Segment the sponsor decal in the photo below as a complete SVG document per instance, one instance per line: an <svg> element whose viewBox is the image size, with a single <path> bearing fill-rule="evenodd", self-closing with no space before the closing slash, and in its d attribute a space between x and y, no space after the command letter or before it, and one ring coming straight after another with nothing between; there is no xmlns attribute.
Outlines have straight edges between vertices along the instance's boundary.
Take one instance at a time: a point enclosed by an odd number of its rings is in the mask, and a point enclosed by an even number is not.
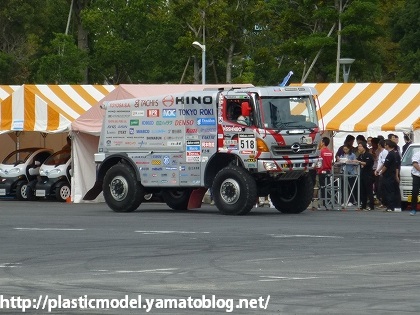
<svg viewBox="0 0 420 315"><path fill-rule="evenodd" d="M167 146L180 146L182 145L182 141L168 141L167 144Z"/></svg>
<svg viewBox="0 0 420 315"><path fill-rule="evenodd" d="M214 140L215 139L215 135L203 135L202 138L204 140Z"/></svg>
<svg viewBox="0 0 420 315"><path fill-rule="evenodd" d="M162 104L166 107L170 107L174 105L174 97L172 95L169 95L165 96L162 100Z"/></svg>
<svg viewBox="0 0 420 315"><path fill-rule="evenodd" d="M129 134L134 134L135 133L134 128L130 128L129 130Z"/></svg>
<svg viewBox="0 0 420 315"><path fill-rule="evenodd" d="M170 157L166 155L166 156L163 157L163 162L165 165L169 165L170 163Z"/></svg>
<svg viewBox="0 0 420 315"><path fill-rule="evenodd" d="M158 106L158 101L156 100L151 100L137 99L134 104L134 107L138 108L139 107L145 107Z"/></svg>
<svg viewBox="0 0 420 315"><path fill-rule="evenodd" d="M116 103L110 103L109 106L111 108L129 108L130 106L130 104L125 102L125 103L118 102Z"/></svg>
<svg viewBox="0 0 420 315"><path fill-rule="evenodd" d="M172 125L173 123L173 121L168 120L166 121L156 121L156 125Z"/></svg>
<svg viewBox="0 0 420 315"><path fill-rule="evenodd" d="M165 118L175 118L177 116L176 113L176 109L163 109L162 112L162 117Z"/></svg>
<svg viewBox="0 0 420 315"><path fill-rule="evenodd" d="M132 111L131 116L137 117L141 117L145 116L145 114L144 110L141 110L137 111Z"/></svg>
<svg viewBox="0 0 420 315"><path fill-rule="evenodd" d="M154 125L154 121L142 121L142 125Z"/></svg>
<svg viewBox="0 0 420 315"><path fill-rule="evenodd" d="M150 130L136 130L136 133L139 134L150 133Z"/></svg>
<svg viewBox="0 0 420 315"><path fill-rule="evenodd" d="M230 132L241 132L243 129L243 127L231 126L223 126L223 131Z"/></svg>
<svg viewBox="0 0 420 315"><path fill-rule="evenodd" d="M178 109L180 115L185 116L197 116L198 114L198 110L196 109Z"/></svg>
<svg viewBox="0 0 420 315"><path fill-rule="evenodd" d="M153 165L161 165L161 160L152 160L151 163Z"/></svg>
<svg viewBox="0 0 420 315"><path fill-rule="evenodd" d="M186 128L186 133L191 134L189 133L194 134L198 133L198 129L194 128Z"/></svg>
<svg viewBox="0 0 420 315"><path fill-rule="evenodd" d="M185 96L181 97L176 97L175 100L175 104L196 105L202 104L211 105L213 102L212 96L191 96L183 97Z"/></svg>
<svg viewBox="0 0 420 315"><path fill-rule="evenodd" d="M125 129L124 131L119 130L118 133L119 134L126 134L126 133Z"/></svg>
<svg viewBox="0 0 420 315"><path fill-rule="evenodd" d="M202 147L205 148L213 148L215 147L215 143L213 142L202 142Z"/></svg>
<svg viewBox="0 0 420 315"><path fill-rule="evenodd" d="M194 120L175 120L175 126L183 126L194 125Z"/></svg>
<svg viewBox="0 0 420 315"><path fill-rule="evenodd" d="M198 118L197 121L197 125L199 126L216 125L216 121L215 118Z"/></svg>
<svg viewBox="0 0 420 315"><path fill-rule="evenodd" d="M155 117L153 118L159 117L159 109L148 109L147 112L147 117Z"/></svg>
<svg viewBox="0 0 420 315"><path fill-rule="evenodd" d="M214 110L212 109L200 109L199 111L199 115L206 116L213 116Z"/></svg>
<svg viewBox="0 0 420 315"><path fill-rule="evenodd" d="M134 119L130 120L130 126L139 126L139 120L137 119Z"/></svg>

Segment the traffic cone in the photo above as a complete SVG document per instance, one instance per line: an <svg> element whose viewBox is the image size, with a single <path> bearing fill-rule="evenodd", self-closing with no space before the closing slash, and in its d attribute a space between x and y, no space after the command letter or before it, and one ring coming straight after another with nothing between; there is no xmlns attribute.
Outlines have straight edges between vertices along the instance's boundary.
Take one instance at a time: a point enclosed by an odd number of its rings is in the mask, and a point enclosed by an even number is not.
<svg viewBox="0 0 420 315"><path fill-rule="evenodd" d="M71 196L68 196L66 199L66 203L71 203Z"/></svg>

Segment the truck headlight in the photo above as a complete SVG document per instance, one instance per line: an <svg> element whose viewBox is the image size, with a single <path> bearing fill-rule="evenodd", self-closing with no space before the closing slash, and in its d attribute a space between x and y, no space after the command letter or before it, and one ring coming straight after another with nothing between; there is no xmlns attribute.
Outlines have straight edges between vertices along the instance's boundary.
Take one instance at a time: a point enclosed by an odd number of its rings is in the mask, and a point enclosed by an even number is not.
<svg viewBox="0 0 420 315"><path fill-rule="evenodd" d="M273 162L268 161L263 163L264 168L268 171L277 171L278 169L277 165Z"/></svg>

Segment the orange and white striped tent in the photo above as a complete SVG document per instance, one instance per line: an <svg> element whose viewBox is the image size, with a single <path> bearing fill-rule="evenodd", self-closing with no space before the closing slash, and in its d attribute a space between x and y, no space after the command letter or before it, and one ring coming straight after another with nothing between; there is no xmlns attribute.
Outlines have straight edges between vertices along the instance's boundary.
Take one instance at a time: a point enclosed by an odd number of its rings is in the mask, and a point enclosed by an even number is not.
<svg viewBox="0 0 420 315"><path fill-rule="evenodd" d="M73 121L103 98L116 87L112 85L22 85L17 88L9 95L2 100L0 106L0 133L4 133L16 131L37 131L47 133L55 133L69 131L71 122Z"/></svg>
<svg viewBox="0 0 420 315"><path fill-rule="evenodd" d="M312 86L316 88L319 94L320 109L318 109L318 115L322 118L319 123L321 129L332 131L357 132L371 132L392 131L409 132L414 130L420 128L420 84L382 83L323 83L321 84L303 84L306 86Z"/></svg>
<svg viewBox="0 0 420 315"><path fill-rule="evenodd" d="M0 85L0 102L7 98L10 95L21 86L19 85Z"/></svg>

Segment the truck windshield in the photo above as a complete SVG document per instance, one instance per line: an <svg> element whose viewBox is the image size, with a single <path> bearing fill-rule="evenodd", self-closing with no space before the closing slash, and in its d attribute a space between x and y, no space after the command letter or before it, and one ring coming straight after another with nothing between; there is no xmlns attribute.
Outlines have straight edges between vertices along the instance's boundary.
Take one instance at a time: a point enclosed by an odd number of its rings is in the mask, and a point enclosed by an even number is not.
<svg viewBox="0 0 420 315"><path fill-rule="evenodd" d="M311 96L302 96L300 97L261 97L261 116L262 124L265 128L276 129L287 129L306 128L311 129L317 127L318 123L315 105Z"/></svg>
<svg viewBox="0 0 420 315"><path fill-rule="evenodd" d="M415 153L420 150L420 146L412 146L408 148L403 157L401 162L401 166L412 166L412 158L414 154Z"/></svg>

